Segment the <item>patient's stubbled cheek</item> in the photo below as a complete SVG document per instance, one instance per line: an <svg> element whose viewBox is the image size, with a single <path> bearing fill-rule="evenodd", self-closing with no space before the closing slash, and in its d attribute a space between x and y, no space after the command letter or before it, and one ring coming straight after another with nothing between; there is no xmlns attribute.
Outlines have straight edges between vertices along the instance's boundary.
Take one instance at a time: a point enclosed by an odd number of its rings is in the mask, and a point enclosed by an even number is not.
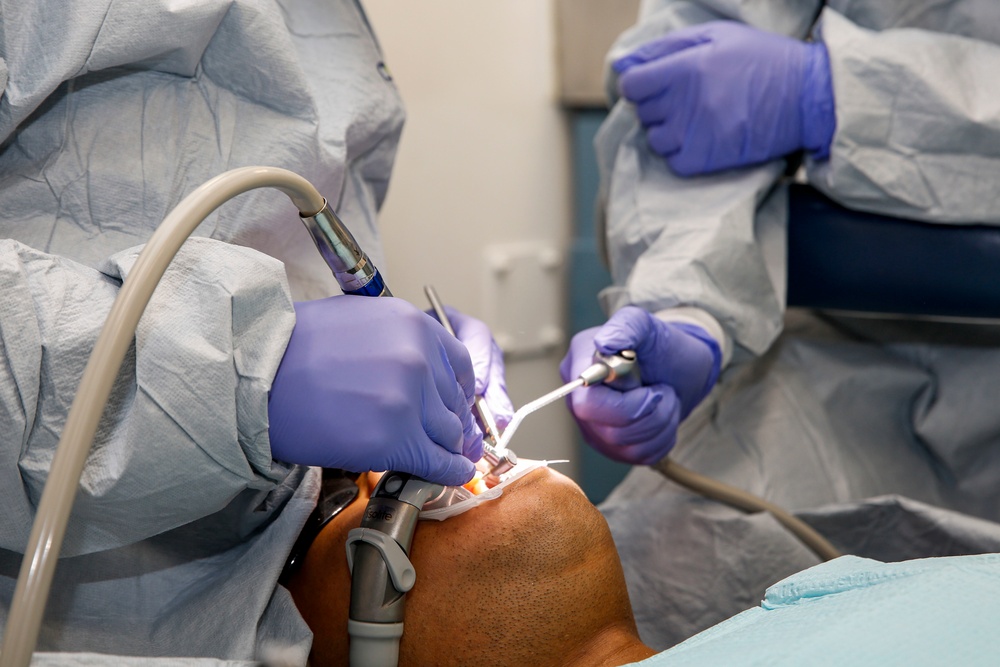
<svg viewBox="0 0 1000 667"><path fill-rule="evenodd" d="M435 526L422 526L415 536L412 553L419 580L407 604L407 629L400 647L409 664L475 664L468 655L449 658L427 652L428 646L456 645L485 658L485 664L538 665L559 664L574 647L599 631L609 619L633 624L620 563L604 519L572 481L549 469L540 469L527 476L500 499ZM420 639L429 639L431 644L417 645Z"/></svg>

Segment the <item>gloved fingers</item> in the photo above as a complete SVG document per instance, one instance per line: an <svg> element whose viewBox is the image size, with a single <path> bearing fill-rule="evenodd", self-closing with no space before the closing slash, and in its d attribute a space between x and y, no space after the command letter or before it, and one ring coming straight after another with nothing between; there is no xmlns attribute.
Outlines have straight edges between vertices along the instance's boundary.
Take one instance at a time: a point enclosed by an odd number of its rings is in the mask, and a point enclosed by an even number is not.
<svg viewBox="0 0 1000 667"><path fill-rule="evenodd" d="M559 371L561 379L564 383L569 382L573 377L572 371L575 359L572 348L572 345L561 361L559 367Z"/></svg>
<svg viewBox="0 0 1000 667"><path fill-rule="evenodd" d="M427 438L435 445L451 453L460 455L471 461L478 461L483 456L482 443L482 432L476 424L468 404L460 403L457 412L443 401L441 396L432 391L427 391L424 396L422 415L422 426ZM462 393L457 383L453 383L455 397Z"/></svg>
<svg viewBox="0 0 1000 667"><path fill-rule="evenodd" d="M475 394L484 397L500 427L505 427L512 417L514 410L506 390L505 371L502 352L496 343L488 326L476 318L466 315L446 305L445 310L455 332L455 336L468 348L473 366L475 377ZM437 317L433 311L427 311L432 317Z"/></svg>
<svg viewBox="0 0 1000 667"><path fill-rule="evenodd" d="M638 103L659 95L665 92L667 84L663 71L663 63L657 62L637 64L621 74L618 79L618 88L622 97L634 103Z"/></svg>
<svg viewBox="0 0 1000 667"><path fill-rule="evenodd" d="M686 416L712 388L718 376L721 363L721 353L717 342L700 327L691 324L662 322L644 311L630 306L619 310L595 337L595 344L600 351L620 349L620 345L633 345L639 361L640 372L643 382L668 384L677 392L683 406L682 413Z"/></svg>
<svg viewBox="0 0 1000 667"><path fill-rule="evenodd" d="M626 79L626 87L640 86L640 93L650 93L641 98L629 98L636 103L636 113L645 127L669 120L674 124L682 127L686 126L699 96L701 85L701 49L692 49L637 69L622 77ZM651 79L648 85L642 84L646 78ZM630 81L634 76L637 81Z"/></svg>
<svg viewBox="0 0 1000 667"><path fill-rule="evenodd" d="M576 417L589 423L620 427L626 426L657 412L660 402L666 402L668 408L677 401L672 388L662 385L640 387L624 392L602 385L594 385L589 387L578 389L569 395L570 410Z"/></svg>
<svg viewBox="0 0 1000 667"><path fill-rule="evenodd" d="M493 414L498 426L502 429L508 425L514 415L514 409L506 388L504 366L502 362L491 365L490 378L485 390L484 397ZM494 354L502 360L502 351L494 344L495 349Z"/></svg>
<svg viewBox="0 0 1000 667"><path fill-rule="evenodd" d="M425 386L422 409L425 431L431 439L447 449L456 453L463 453L468 449L475 451L477 438L481 444L481 433L476 425L471 409L472 399L468 398L466 393L467 389L459 383L450 365L442 340L439 362L431 365L433 386ZM445 332L444 337L452 338Z"/></svg>
<svg viewBox="0 0 1000 667"><path fill-rule="evenodd" d="M591 429L605 441L619 446L634 445L658 440L665 431L675 430L679 422L679 405L675 398L671 400L657 401L650 412L627 422L610 424L593 421L589 422Z"/></svg>
<svg viewBox="0 0 1000 667"><path fill-rule="evenodd" d="M477 429L447 407L439 394L433 380L425 375L423 387L394 392L388 387L381 397L375 397L374 403L383 398L380 410L366 428L354 438L354 448L349 454L355 465L359 463L364 466L408 472L432 481L447 484L462 484L472 476L465 471L474 469L473 461L465 455L467 451L473 454L477 444L481 449L481 435ZM454 396L463 394L457 382L452 381Z"/></svg>
<svg viewBox="0 0 1000 667"><path fill-rule="evenodd" d="M633 349L637 354L642 381L648 385L669 385L676 393L682 407L682 417L686 417L711 390L719 375L721 364L721 352L718 344L703 328L693 324L665 322L634 306L628 306L617 311L594 336L594 344L601 353L609 354L624 349Z"/></svg>
<svg viewBox="0 0 1000 667"><path fill-rule="evenodd" d="M676 444L677 431L675 426L674 428L665 429L649 440L633 444L616 447L615 453L617 460L627 462L636 465L654 465L667 456Z"/></svg>
<svg viewBox="0 0 1000 667"><path fill-rule="evenodd" d="M692 26L692 27L674 31L662 37L645 43L626 55L611 64L616 73L620 74L640 64L647 63L704 43L710 39L703 32L700 26Z"/></svg>
<svg viewBox="0 0 1000 667"><path fill-rule="evenodd" d="M483 432L473 418L470 430L465 431L464 435L465 439L463 444L462 455L469 460L475 462L479 461L484 456L483 441Z"/></svg>
<svg viewBox="0 0 1000 667"><path fill-rule="evenodd" d="M455 337L465 345L470 355L473 366L475 378L475 392L478 396L483 394L489 378L490 370L494 362L493 355L493 337L487 325L476 318L466 315L451 307L445 306L445 310L455 333ZM432 316L436 318L436 314L429 312Z"/></svg>
<svg viewBox="0 0 1000 667"><path fill-rule="evenodd" d="M678 362L676 373L683 373L696 378L703 375L704 381L700 389L696 384L687 392L679 393L682 404L682 418L686 416L711 390L715 385L721 372L722 354L719 343L700 326L687 323L675 323L673 327L678 344L674 348L680 348L677 356L686 360L682 367Z"/></svg>
<svg viewBox="0 0 1000 667"><path fill-rule="evenodd" d="M559 364L559 376L563 382L568 382L577 376L573 372L577 364L577 358L578 354L573 343L576 342L576 337L582 334L576 334L571 342L568 349ZM590 339L593 340L593 334Z"/></svg>
<svg viewBox="0 0 1000 667"><path fill-rule="evenodd" d="M676 443L676 434L679 421L679 415L676 410L665 419L646 419L642 427L633 428L628 434L622 429L594 424L580 423L580 429L585 440L598 451L611 459L636 465L653 465L669 453Z"/></svg>
<svg viewBox="0 0 1000 667"><path fill-rule="evenodd" d="M560 374L564 382L568 382L576 378L588 367L593 363L593 356L595 351L594 336L599 331L600 327L592 327L579 332L572 337L568 351L560 364Z"/></svg>
<svg viewBox="0 0 1000 667"><path fill-rule="evenodd" d="M651 126L663 123L671 117L671 114L676 114L676 109L673 108L675 99L664 90L659 94L648 98L639 102L635 105L635 111L642 125L647 128Z"/></svg>
<svg viewBox="0 0 1000 667"><path fill-rule="evenodd" d="M578 389L567 397L567 403L585 438L593 447L610 458L634 464L647 465L657 462L673 447L680 418L680 402L673 387L662 384L644 386L624 392L602 385ZM569 381L580 374L591 363L595 344L605 354L627 349L636 350L642 360L643 349L651 358L662 351L657 347L660 322L641 309L630 306L617 311L605 325L580 332L571 341L570 349L559 368L564 381Z"/></svg>
<svg viewBox="0 0 1000 667"><path fill-rule="evenodd" d="M467 347L413 306L401 300L340 296L319 301L296 303L296 325L274 379L268 404L269 432L273 457L290 462L358 470L394 468L452 483L462 483L472 476L472 459L481 458L482 438L470 411L476 383ZM448 462L455 457L465 463Z"/></svg>
<svg viewBox="0 0 1000 667"><path fill-rule="evenodd" d="M660 76L662 80L662 92L636 103L636 113L647 131L647 140L654 152L665 157L670 157L684 150L694 119L694 114L704 112L698 103L702 85L700 67L701 49L693 49L672 56L660 64Z"/></svg>
<svg viewBox="0 0 1000 667"><path fill-rule="evenodd" d="M619 76L618 84L619 89L623 97L637 104L645 102L664 95L668 97L666 104L676 112L693 106L698 97L703 48L693 48L658 60L634 66Z"/></svg>
<svg viewBox="0 0 1000 667"><path fill-rule="evenodd" d="M681 128L675 124L667 122L649 126L646 133L647 141L651 149L657 154L665 158L671 157L677 154L683 147L683 140Z"/></svg>
<svg viewBox="0 0 1000 667"><path fill-rule="evenodd" d="M466 432L471 432L471 428L467 426L466 420L461 414L448 407L439 395L433 392L427 392L423 398L422 422L423 430L431 441L453 453L462 454L464 448Z"/></svg>
<svg viewBox="0 0 1000 667"><path fill-rule="evenodd" d="M445 310L457 338L468 348L474 370L476 395L484 397L500 427L506 427L513 415L514 410L506 389L503 353L496 343L488 326L476 318L466 315L446 305ZM432 310L427 313L436 319L437 315Z"/></svg>
<svg viewBox="0 0 1000 667"><path fill-rule="evenodd" d="M464 344L455 337L451 336L443 327L438 327L436 334L444 355L445 365L450 369L454 379L458 381L464 393L466 404L470 404L474 398L476 387L476 377L472 360L469 350Z"/></svg>
<svg viewBox="0 0 1000 667"><path fill-rule="evenodd" d="M673 356L678 342L674 340L672 327L656 318L646 311L634 306L626 306L613 314L606 324L595 334L594 341L595 347L604 354L610 354L623 349L632 349L636 352L643 381L650 384L663 383L673 384L679 378L671 371L674 364Z"/></svg>
<svg viewBox="0 0 1000 667"><path fill-rule="evenodd" d="M483 432L477 423L471 405L469 410L463 412L460 418L462 422L463 434L462 455L474 462L482 458L483 454Z"/></svg>
<svg viewBox="0 0 1000 667"><path fill-rule="evenodd" d="M403 463L390 465L391 469L399 470L415 474L431 482L452 486L462 485L471 480L475 473L476 468L473 462L464 456L451 453L429 442L419 449L420 459L410 466Z"/></svg>
<svg viewBox="0 0 1000 667"><path fill-rule="evenodd" d="M594 332L593 339L593 346L603 354L612 354L619 351L629 349L635 350L641 364L644 356L654 352L658 334L653 316L644 310L635 306L625 306L614 313L604 325Z"/></svg>

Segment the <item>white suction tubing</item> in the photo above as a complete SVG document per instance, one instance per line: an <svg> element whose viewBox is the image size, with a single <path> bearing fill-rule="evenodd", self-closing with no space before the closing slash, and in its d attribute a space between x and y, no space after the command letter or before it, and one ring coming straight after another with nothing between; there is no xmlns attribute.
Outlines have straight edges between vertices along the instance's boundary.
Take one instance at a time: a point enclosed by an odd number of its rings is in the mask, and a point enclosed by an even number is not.
<svg viewBox="0 0 1000 667"><path fill-rule="evenodd" d="M326 203L315 187L302 177L288 170L269 167L245 167L226 172L206 182L181 201L164 220L144 247L115 300L86 366L63 430L38 507L18 578L0 652L0 667L28 667L35 648L57 561L85 462L115 379L132 340L139 320L157 284L182 244L200 223L221 204L244 192L261 187L275 187L288 195L304 217L321 212Z"/></svg>

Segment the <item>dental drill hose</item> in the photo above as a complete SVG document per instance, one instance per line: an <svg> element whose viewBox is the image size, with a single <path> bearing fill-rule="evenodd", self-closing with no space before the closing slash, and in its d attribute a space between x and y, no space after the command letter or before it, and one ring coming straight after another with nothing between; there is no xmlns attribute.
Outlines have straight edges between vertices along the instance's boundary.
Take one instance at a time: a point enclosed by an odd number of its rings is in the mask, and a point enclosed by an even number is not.
<svg viewBox="0 0 1000 667"><path fill-rule="evenodd" d="M748 513L767 512L820 558L825 561L839 557L841 553L815 530L783 508L750 493L690 470L676 463L668 455L654 467L670 480L702 496L724 503ZM585 380L584 387L604 380L610 386L623 391L639 386L641 382L634 352L625 351L615 355L595 355L595 363L581 373L580 378Z"/></svg>
<svg viewBox="0 0 1000 667"><path fill-rule="evenodd" d="M768 512L782 525L823 561L828 561L843 555L834 546L806 523L783 508L743 490L698 473L679 465L667 456L654 466L659 472L672 481L704 497L721 502L748 513Z"/></svg>
<svg viewBox="0 0 1000 667"><path fill-rule="evenodd" d="M698 494L749 513L768 512L784 527L820 558L825 561L840 557L841 553L815 530L783 508L750 493L690 470L676 463L666 455L655 467L670 480ZM633 351L624 351L615 355L595 355L596 363L584 370L580 377L589 380L584 386L603 381L613 387L623 391L640 386L641 382L635 355Z"/></svg>
<svg viewBox="0 0 1000 667"><path fill-rule="evenodd" d="M28 667L35 648L58 557L84 466L100 420L119 370L133 339L138 322L164 272L184 241L209 214L229 199L255 188L274 187L288 195L303 216L314 216L326 206L323 198L307 180L289 170L267 167L246 167L226 172L206 182L181 201L163 221L145 245L117 296L88 361L66 420L38 507L16 585L0 651L0 667Z"/></svg>

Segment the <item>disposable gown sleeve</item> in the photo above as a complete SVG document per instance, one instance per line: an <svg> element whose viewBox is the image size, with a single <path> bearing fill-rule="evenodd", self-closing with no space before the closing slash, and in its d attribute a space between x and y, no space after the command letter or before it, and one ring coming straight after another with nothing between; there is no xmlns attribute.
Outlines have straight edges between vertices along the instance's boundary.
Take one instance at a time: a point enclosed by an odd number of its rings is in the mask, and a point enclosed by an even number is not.
<svg viewBox="0 0 1000 667"><path fill-rule="evenodd" d="M631 105L618 99L595 140L601 183L598 228L614 283L600 294L603 307L609 314L630 303L654 313L680 307L703 310L720 324L728 340L719 341L725 350L731 345L735 362L764 353L780 332L785 301L785 227L787 216L787 193L780 180L785 169L785 161L694 178L680 178L673 174L662 158L651 151ZM683 26L718 19L739 19L762 28L802 37L808 33L818 10L818 2L791 3L685 2L664 0L644 3L639 23L620 37L607 56L609 63L650 39ZM609 92L615 100L616 81L609 67Z"/></svg>
<svg viewBox="0 0 1000 667"><path fill-rule="evenodd" d="M826 45L830 56L837 123L829 161L808 164L808 180L830 197L851 208L930 222L1000 224L1000 77L1000 43L928 29L909 28L874 31L857 26L835 10L824 8L816 33Z"/></svg>
<svg viewBox="0 0 1000 667"><path fill-rule="evenodd" d="M281 263L256 251L204 238L188 239L160 282L143 317L115 385L84 469L62 554L68 556L114 548L139 541L221 510L242 490L273 490L290 471L271 460L267 427L267 392L294 323L294 313ZM138 255L139 247L114 254L98 271L10 240L0 242L0 415L3 432L0 453L0 548L23 551L63 425L94 343L120 287Z"/></svg>

